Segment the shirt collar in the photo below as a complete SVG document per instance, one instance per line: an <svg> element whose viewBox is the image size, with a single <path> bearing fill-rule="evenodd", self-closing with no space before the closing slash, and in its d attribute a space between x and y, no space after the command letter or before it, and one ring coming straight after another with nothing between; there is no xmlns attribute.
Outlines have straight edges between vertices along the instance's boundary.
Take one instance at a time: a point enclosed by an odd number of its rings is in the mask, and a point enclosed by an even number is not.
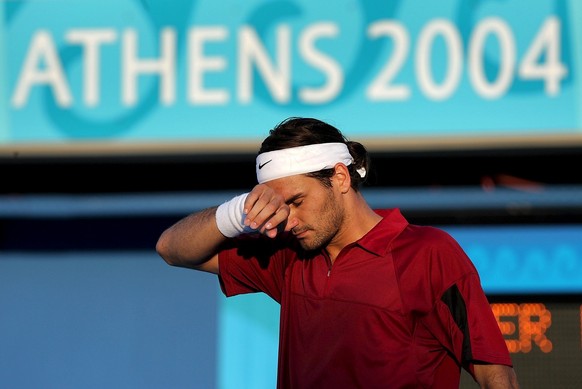
<svg viewBox="0 0 582 389"><path fill-rule="evenodd" d="M399 209L393 208L395 209L387 209L375 210L376 213L382 216L382 220L364 236L356 242L359 245L368 251L381 256L385 255L388 251L392 241L410 224L401 213Z"/></svg>

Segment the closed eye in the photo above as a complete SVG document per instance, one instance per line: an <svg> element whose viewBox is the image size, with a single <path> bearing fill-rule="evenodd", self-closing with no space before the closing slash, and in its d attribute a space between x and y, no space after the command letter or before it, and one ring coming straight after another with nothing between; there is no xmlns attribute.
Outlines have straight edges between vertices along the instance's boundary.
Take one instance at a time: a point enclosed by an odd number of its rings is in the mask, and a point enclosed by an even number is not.
<svg viewBox="0 0 582 389"><path fill-rule="evenodd" d="M302 204L303 201L302 196L301 194L296 194L287 200L286 203L287 204L291 206L298 207Z"/></svg>

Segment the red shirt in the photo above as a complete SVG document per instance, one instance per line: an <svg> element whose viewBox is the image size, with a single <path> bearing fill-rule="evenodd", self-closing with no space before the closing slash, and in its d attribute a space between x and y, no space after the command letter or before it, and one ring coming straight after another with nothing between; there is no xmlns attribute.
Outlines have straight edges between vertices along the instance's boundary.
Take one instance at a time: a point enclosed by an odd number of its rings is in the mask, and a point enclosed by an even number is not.
<svg viewBox="0 0 582 389"><path fill-rule="evenodd" d="M377 211L384 219L363 237L340 252L333 265L324 252L309 253L302 251L291 236L283 235L274 240L260 235L242 235L231 242L237 247L219 253L221 287L226 296L262 291L281 304L278 379L278 388L306 389L311 388L399 388L410 387L459 388L461 365L472 373L472 360L511 366L511 361L506 345L481 286L476 269L456 241L444 231L433 227L410 225L397 209Z"/></svg>

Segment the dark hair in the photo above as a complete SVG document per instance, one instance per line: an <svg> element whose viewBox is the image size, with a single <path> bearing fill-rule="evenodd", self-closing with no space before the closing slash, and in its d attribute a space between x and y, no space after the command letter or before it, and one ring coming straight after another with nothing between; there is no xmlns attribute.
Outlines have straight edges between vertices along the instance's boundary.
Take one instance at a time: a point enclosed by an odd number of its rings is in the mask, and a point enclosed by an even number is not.
<svg viewBox="0 0 582 389"><path fill-rule="evenodd" d="M368 176L370 164L370 158L366 149L363 145L357 142L347 140L345 136L335 127L318 119L312 118L291 117L282 121L275 127L269 131L269 135L262 143L258 154L266 152L294 147L323 143L330 143L334 142L346 144L351 155L354 161L348 168L351 177L352 187L357 192L365 181ZM334 169L325 169L320 171L306 174L318 179L325 185L331 187L331 182L330 178L333 177ZM362 168L366 169L366 173L364 177L360 176L357 170Z"/></svg>

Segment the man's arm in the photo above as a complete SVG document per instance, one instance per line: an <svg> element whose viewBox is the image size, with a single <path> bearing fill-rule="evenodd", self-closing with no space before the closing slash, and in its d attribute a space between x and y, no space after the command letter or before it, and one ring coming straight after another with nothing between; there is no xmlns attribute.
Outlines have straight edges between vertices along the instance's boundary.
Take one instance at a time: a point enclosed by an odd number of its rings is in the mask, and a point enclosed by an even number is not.
<svg viewBox="0 0 582 389"><path fill-rule="evenodd" d="M230 237L234 236L248 226L272 238L276 237L278 225L284 225L287 231L295 225L287 222L290 210L281 196L265 185L256 185L243 201L239 201L243 196L238 196L222 205L221 216L217 221L217 211L219 207L212 207L190 215L182 219L164 231L159 238L156 245L156 251L167 263L173 266L185 267L209 272L217 274L219 269L218 260L218 254L221 245ZM226 237L223 231L228 231Z"/></svg>
<svg viewBox="0 0 582 389"><path fill-rule="evenodd" d="M217 207L212 207L190 215L182 219L164 231L159 238L156 245L156 251L169 265L190 268L218 274L218 248L227 239L220 231L217 226L215 216Z"/></svg>
<svg viewBox="0 0 582 389"><path fill-rule="evenodd" d="M474 371L476 379L480 386L480 388L487 389L496 388L503 389L518 389L519 385L517 379L514 369L508 366L503 365L485 364L474 364Z"/></svg>

